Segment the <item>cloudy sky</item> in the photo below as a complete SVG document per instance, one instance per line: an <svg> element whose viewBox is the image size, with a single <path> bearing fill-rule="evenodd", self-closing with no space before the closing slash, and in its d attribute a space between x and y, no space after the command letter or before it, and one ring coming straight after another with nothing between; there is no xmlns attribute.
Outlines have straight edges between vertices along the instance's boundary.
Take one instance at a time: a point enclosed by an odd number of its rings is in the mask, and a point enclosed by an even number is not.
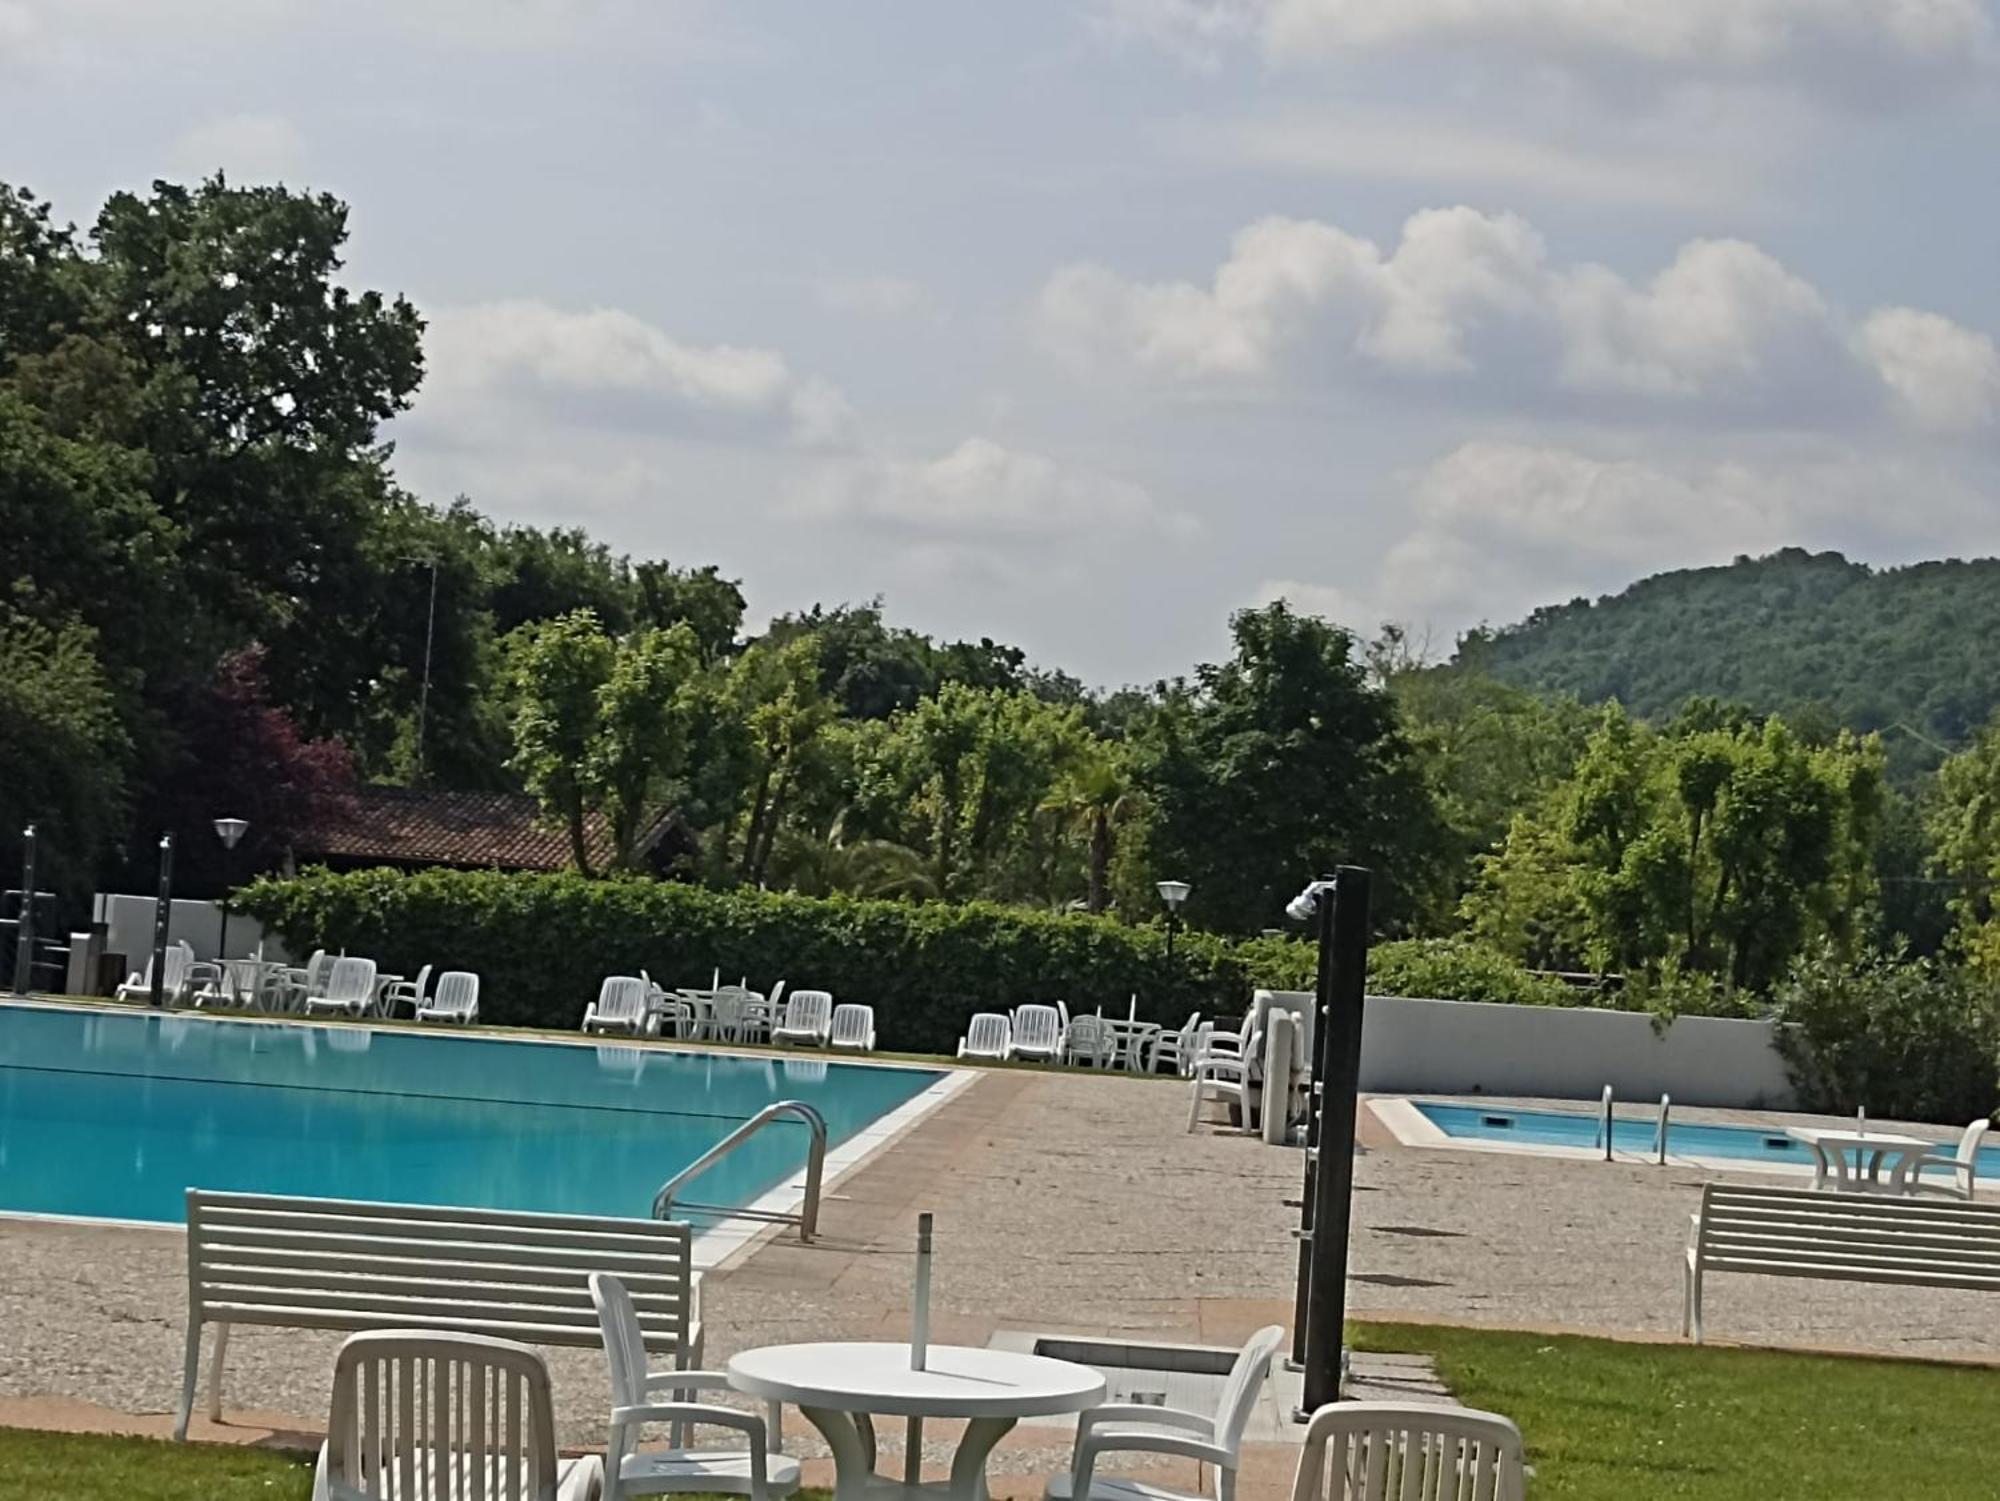
<svg viewBox="0 0 2000 1501"><path fill-rule="evenodd" d="M431 321L427 386L394 431L403 478L435 501L463 492L497 517L584 526L620 548L740 574L756 614L884 594L895 617L946 635L995 635L1102 684L1151 679L1222 651L1228 611L1280 595L1363 630L1396 618L1448 645L1455 630L1671 568L1797 543L1884 562L1993 552L2000 509L2000 230L1991 142L2000 138L2000 0L792 0L0 0L0 172L84 220L110 189L213 170L334 190L353 203L352 278L412 296Z"/></svg>

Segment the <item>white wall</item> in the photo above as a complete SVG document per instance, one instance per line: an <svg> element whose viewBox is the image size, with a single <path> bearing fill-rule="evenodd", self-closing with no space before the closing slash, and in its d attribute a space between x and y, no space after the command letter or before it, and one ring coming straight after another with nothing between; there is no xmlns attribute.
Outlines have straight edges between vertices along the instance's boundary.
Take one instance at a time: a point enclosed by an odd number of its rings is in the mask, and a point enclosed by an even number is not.
<svg viewBox="0 0 2000 1501"><path fill-rule="evenodd" d="M95 900L94 917L108 926L104 952L125 955L129 970L142 970L152 949L155 902L151 896L99 893ZM221 934L221 908L215 902L175 899L171 904L168 943L186 940L198 959L215 959ZM229 957L249 957L262 942L267 958L288 959L274 935L266 935L257 920L237 910L231 910L228 929Z"/></svg>
<svg viewBox="0 0 2000 1501"><path fill-rule="evenodd" d="M1382 997L1368 998L1364 1018L1360 1086L1366 1091L1517 1096L1596 1100L1608 1082L1620 1100L1656 1100L1664 1092L1681 1104L1752 1108L1788 1106L1794 1098L1768 1021L1683 1017L1657 1031L1650 1015L1602 1010Z"/></svg>

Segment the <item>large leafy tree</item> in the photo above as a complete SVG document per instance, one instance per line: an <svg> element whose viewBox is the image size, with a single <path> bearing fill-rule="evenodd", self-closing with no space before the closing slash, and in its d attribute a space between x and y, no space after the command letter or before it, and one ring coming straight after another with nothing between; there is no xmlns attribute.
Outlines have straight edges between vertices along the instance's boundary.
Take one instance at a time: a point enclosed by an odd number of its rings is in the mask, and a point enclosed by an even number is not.
<svg viewBox="0 0 2000 1501"><path fill-rule="evenodd" d="M1189 915L1221 928L1250 932L1274 924L1301 884L1343 862L1371 865L1386 877L1378 911L1392 925L1433 902L1444 829L1387 693L1373 684L1348 632L1278 603L1231 618L1235 652L1227 662L1199 667L1193 679L1168 685L1154 723L1143 739L1145 786L1158 811L1153 850L1159 873L1190 880L1197 890Z"/></svg>
<svg viewBox="0 0 2000 1501"><path fill-rule="evenodd" d="M1926 817L1936 873L1950 883L1949 909L1955 924L1950 942L1968 961L1992 977L2000 979L2000 857L2000 713L1983 727L1968 748L1942 761L1929 799Z"/></svg>

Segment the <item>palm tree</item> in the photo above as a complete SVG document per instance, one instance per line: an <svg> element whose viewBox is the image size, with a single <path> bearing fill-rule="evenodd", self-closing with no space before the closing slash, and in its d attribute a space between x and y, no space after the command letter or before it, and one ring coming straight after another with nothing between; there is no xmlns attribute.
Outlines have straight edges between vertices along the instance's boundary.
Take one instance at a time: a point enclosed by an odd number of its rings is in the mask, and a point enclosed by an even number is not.
<svg viewBox="0 0 2000 1501"><path fill-rule="evenodd" d="M843 812L822 836L789 828L777 837L770 864L772 884L807 895L822 896L839 893L865 897L925 899L938 895L937 883L925 854L891 840L871 839L848 842L845 838Z"/></svg>
<svg viewBox="0 0 2000 1501"><path fill-rule="evenodd" d="M1043 811L1057 816L1084 835L1087 878L1086 908L1092 915L1104 912L1109 904L1109 872L1115 853L1117 827L1144 812L1146 801L1143 792L1136 786L1124 756L1111 746L1090 751L1072 765L1061 784L1042 804Z"/></svg>

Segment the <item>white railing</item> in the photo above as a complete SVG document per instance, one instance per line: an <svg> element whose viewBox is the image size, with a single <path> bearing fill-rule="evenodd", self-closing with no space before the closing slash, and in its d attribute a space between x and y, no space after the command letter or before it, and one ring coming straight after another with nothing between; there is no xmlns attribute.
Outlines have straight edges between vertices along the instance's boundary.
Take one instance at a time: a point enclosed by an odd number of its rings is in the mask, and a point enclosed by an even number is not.
<svg viewBox="0 0 2000 1501"><path fill-rule="evenodd" d="M821 1112L803 1101L785 1100L764 1107L682 1171L663 1184L653 1203L653 1219L670 1219L673 1208L723 1218L749 1219L770 1223L797 1223L802 1242L810 1243L816 1231L828 1130ZM749 1207L703 1204L677 1199L683 1186L775 1120L788 1115L802 1119L810 1132L803 1199L797 1213L760 1210Z"/></svg>

